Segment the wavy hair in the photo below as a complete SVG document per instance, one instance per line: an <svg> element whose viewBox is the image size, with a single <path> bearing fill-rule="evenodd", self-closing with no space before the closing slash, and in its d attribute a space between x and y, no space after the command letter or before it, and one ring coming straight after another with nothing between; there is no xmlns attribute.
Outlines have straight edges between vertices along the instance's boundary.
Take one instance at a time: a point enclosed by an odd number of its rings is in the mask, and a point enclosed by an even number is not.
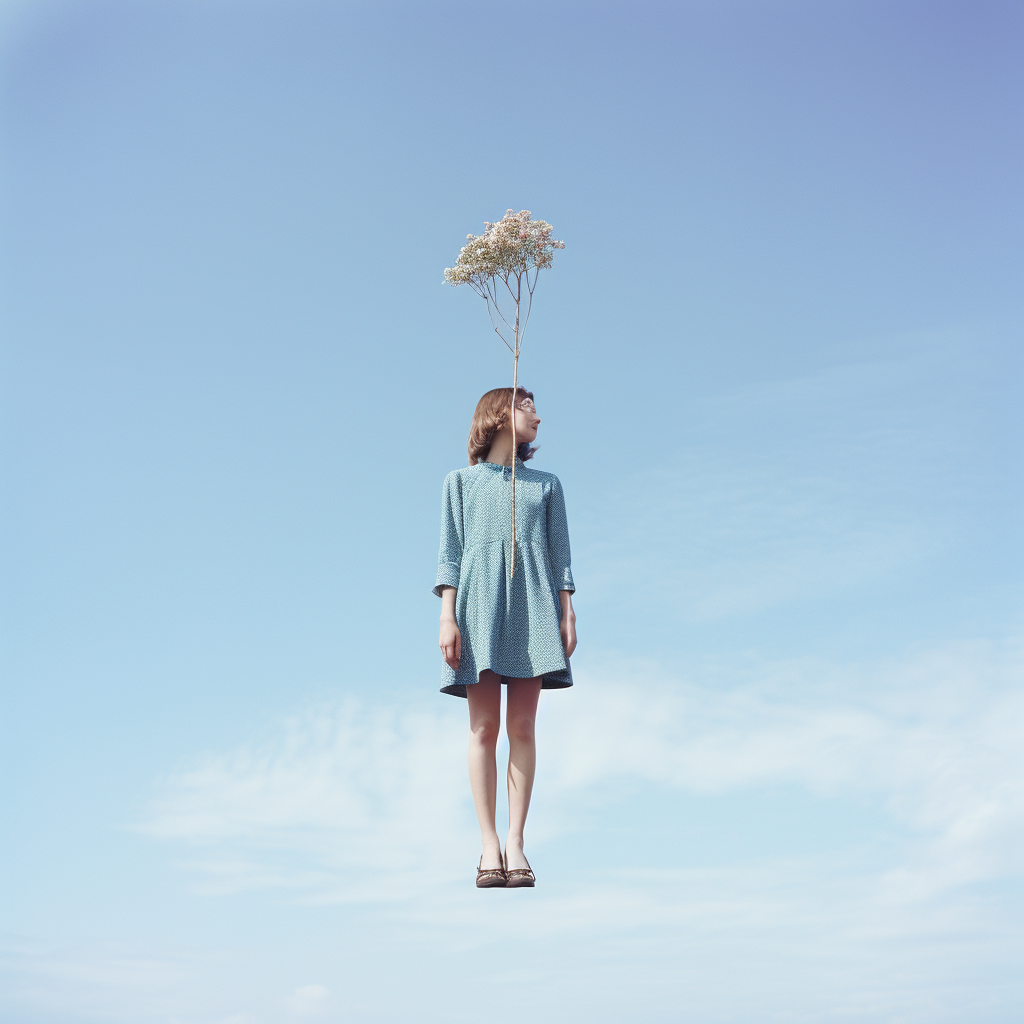
<svg viewBox="0 0 1024 1024"><path fill-rule="evenodd" d="M483 395L476 406L471 425L468 444L469 464L474 466L487 454L493 442L495 433L509 422L509 413L513 390L510 386L492 390ZM531 446L529 442L523 441L517 445L517 455L524 463L532 458L539 446ZM534 399L533 393L521 387L517 387L516 402L517 408L525 398Z"/></svg>

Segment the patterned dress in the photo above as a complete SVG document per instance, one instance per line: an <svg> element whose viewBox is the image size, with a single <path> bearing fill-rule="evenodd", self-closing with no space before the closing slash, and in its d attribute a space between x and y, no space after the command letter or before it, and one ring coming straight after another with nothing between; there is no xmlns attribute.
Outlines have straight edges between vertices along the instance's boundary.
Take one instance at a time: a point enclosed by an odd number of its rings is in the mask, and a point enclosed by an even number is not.
<svg viewBox="0 0 1024 1024"><path fill-rule="evenodd" d="M564 688L573 685L571 671L560 637L561 604L558 590L575 591L570 566L570 547L562 486L555 475L529 468L516 457L516 553L514 578L509 579L511 544L511 468L484 461L449 473L443 483L441 538L434 594L440 597L442 586L456 586L455 616L462 637L461 660L457 671L441 660L441 692L466 697L466 687L479 681L479 674L487 668L506 679L542 677L542 688Z"/></svg>

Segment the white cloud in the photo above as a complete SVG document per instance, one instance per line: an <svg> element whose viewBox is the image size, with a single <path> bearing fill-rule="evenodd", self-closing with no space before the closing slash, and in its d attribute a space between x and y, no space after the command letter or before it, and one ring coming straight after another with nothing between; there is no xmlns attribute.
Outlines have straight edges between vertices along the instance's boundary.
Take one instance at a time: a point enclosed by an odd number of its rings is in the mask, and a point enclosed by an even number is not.
<svg viewBox="0 0 1024 1024"><path fill-rule="evenodd" d="M254 888L289 888L327 900L394 900L418 890L425 877L451 876L452 852L473 839L464 811L466 723L452 712L432 714L378 706L347 699L335 705L314 708L284 721L278 734L213 757L168 778L144 829L153 836L184 840L204 852L187 863L202 874L204 890L225 892ZM438 838L432 846L421 843L425 834Z"/></svg>
<svg viewBox="0 0 1024 1024"><path fill-rule="evenodd" d="M1024 794L1016 759L1024 706L1014 683L1019 657L965 648L928 653L910 663L842 669L811 662L724 670L695 682L677 678L652 664L608 666L598 674L579 674L574 690L544 697L538 728L546 802L556 810L541 827L550 839L573 828L571 806L583 796L592 803L618 783L655 784L687 793L714 796L788 783L824 798L868 798L907 833L912 853L907 863L893 864L887 877L905 893L916 886L922 893L1014 873L1024 811ZM428 878L456 884L466 852L477 844L465 773L465 707L442 705L433 714L348 700L288 718L277 735L207 759L167 779L144 828L151 836L184 841L201 852L187 861L209 892L279 887L305 899L359 901L407 899Z"/></svg>
<svg viewBox="0 0 1024 1024"><path fill-rule="evenodd" d="M195 957L169 956L158 954L140 955L137 951L94 942L87 947L8 942L0 950L0 1013L10 1012L8 1019L20 1019L25 1010L47 1015L40 1019L93 1019L134 1022L167 1019L165 1014L154 1014L153 1007L176 999L177 994L193 986L200 971ZM201 1024L227 1024L206 1016Z"/></svg>
<svg viewBox="0 0 1024 1024"><path fill-rule="evenodd" d="M539 888L527 893L481 893L470 885L477 841L465 772L466 705L438 698L434 712L346 700L289 717L277 731L225 753L211 755L163 780L144 829L154 840L188 850L184 865L203 893L267 894L260 913L290 903L291 936L309 933L308 944L228 982L229 957L213 968L184 960L77 953L8 957L3 969L10 1005L69 1009L111 1020L273 1024L349 1010L364 1019L468 1020L484 995L515 972L529 973L530 1016L545 1023L581 1015L599 1022L622 1020L627 1005L638 1019L669 1020L683 993L693 1019L898 1020L1012 1019L1020 998L1007 983L1020 942L1018 916L1003 895L1018 877L1021 831L1019 654L977 647L938 650L899 664L837 667L812 662L718 667L686 680L653 664L604 664L599 672L579 672L574 690L545 694L538 725L541 759L539 808L530 835L541 860ZM620 862L601 845L601 825L646 793L662 810L746 799L751 806L772 788L865 815L867 840L820 849L760 850L753 842L720 863ZM488 964L452 995L449 971L456 964Z"/></svg>
<svg viewBox="0 0 1024 1024"><path fill-rule="evenodd" d="M329 990L326 986L318 984L310 984L297 987L287 1001L289 1009L294 1013L300 1015L318 1014L324 1009L330 994Z"/></svg>
<svg viewBox="0 0 1024 1024"><path fill-rule="evenodd" d="M775 784L794 784L822 797L857 797L876 802L913 839L911 860L888 873L903 892L933 893L952 885L1015 876L1022 866L1017 851L1024 847L1024 789L1019 754L1024 725L1024 695L1019 686L1021 663L1016 651L1000 657L970 647L929 653L910 663L841 670L812 662L777 666L738 682L735 676L705 680L702 686L671 678L647 665L642 686L624 685L613 670L606 678L587 680L576 702L549 703L543 730L556 787L566 793L627 777L670 786L689 792L711 795Z"/></svg>

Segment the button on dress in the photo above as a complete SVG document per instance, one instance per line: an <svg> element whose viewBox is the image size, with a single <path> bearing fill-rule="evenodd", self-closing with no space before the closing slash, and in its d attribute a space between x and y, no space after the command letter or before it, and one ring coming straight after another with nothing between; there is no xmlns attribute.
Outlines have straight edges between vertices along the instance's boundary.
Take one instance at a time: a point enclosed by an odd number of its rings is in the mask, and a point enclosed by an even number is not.
<svg viewBox="0 0 1024 1024"><path fill-rule="evenodd" d="M433 593L440 597L442 586L456 586L455 615L462 639L460 667L455 670L442 660L440 692L466 697L466 687L479 681L480 672L489 669L505 679L542 677L542 688L565 688L573 685L571 669L560 638L561 605L558 590L575 591L570 566L570 548L563 492L557 476L530 468L516 457L516 552L514 577L509 579L511 548L511 468L484 461L449 473L443 483L441 535L437 575Z"/></svg>

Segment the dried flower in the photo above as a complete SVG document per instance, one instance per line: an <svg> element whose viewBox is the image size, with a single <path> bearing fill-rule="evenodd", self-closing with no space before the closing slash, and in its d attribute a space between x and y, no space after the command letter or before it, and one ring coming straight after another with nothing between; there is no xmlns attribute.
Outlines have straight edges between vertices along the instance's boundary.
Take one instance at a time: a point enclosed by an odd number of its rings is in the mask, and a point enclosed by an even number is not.
<svg viewBox="0 0 1024 1024"><path fill-rule="evenodd" d="M553 250L564 248L564 242L551 239L552 226L543 220L531 220L531 212L524 210L516 214L510 208L500 222L485 222L485 233L479 236L467 235L467 243L461 250L455 267L445 269L444 279L454 286L467 283L486 298L486 280L497 277L507 283L510 277L517 277L550 266L552 262Z"/></svg>

